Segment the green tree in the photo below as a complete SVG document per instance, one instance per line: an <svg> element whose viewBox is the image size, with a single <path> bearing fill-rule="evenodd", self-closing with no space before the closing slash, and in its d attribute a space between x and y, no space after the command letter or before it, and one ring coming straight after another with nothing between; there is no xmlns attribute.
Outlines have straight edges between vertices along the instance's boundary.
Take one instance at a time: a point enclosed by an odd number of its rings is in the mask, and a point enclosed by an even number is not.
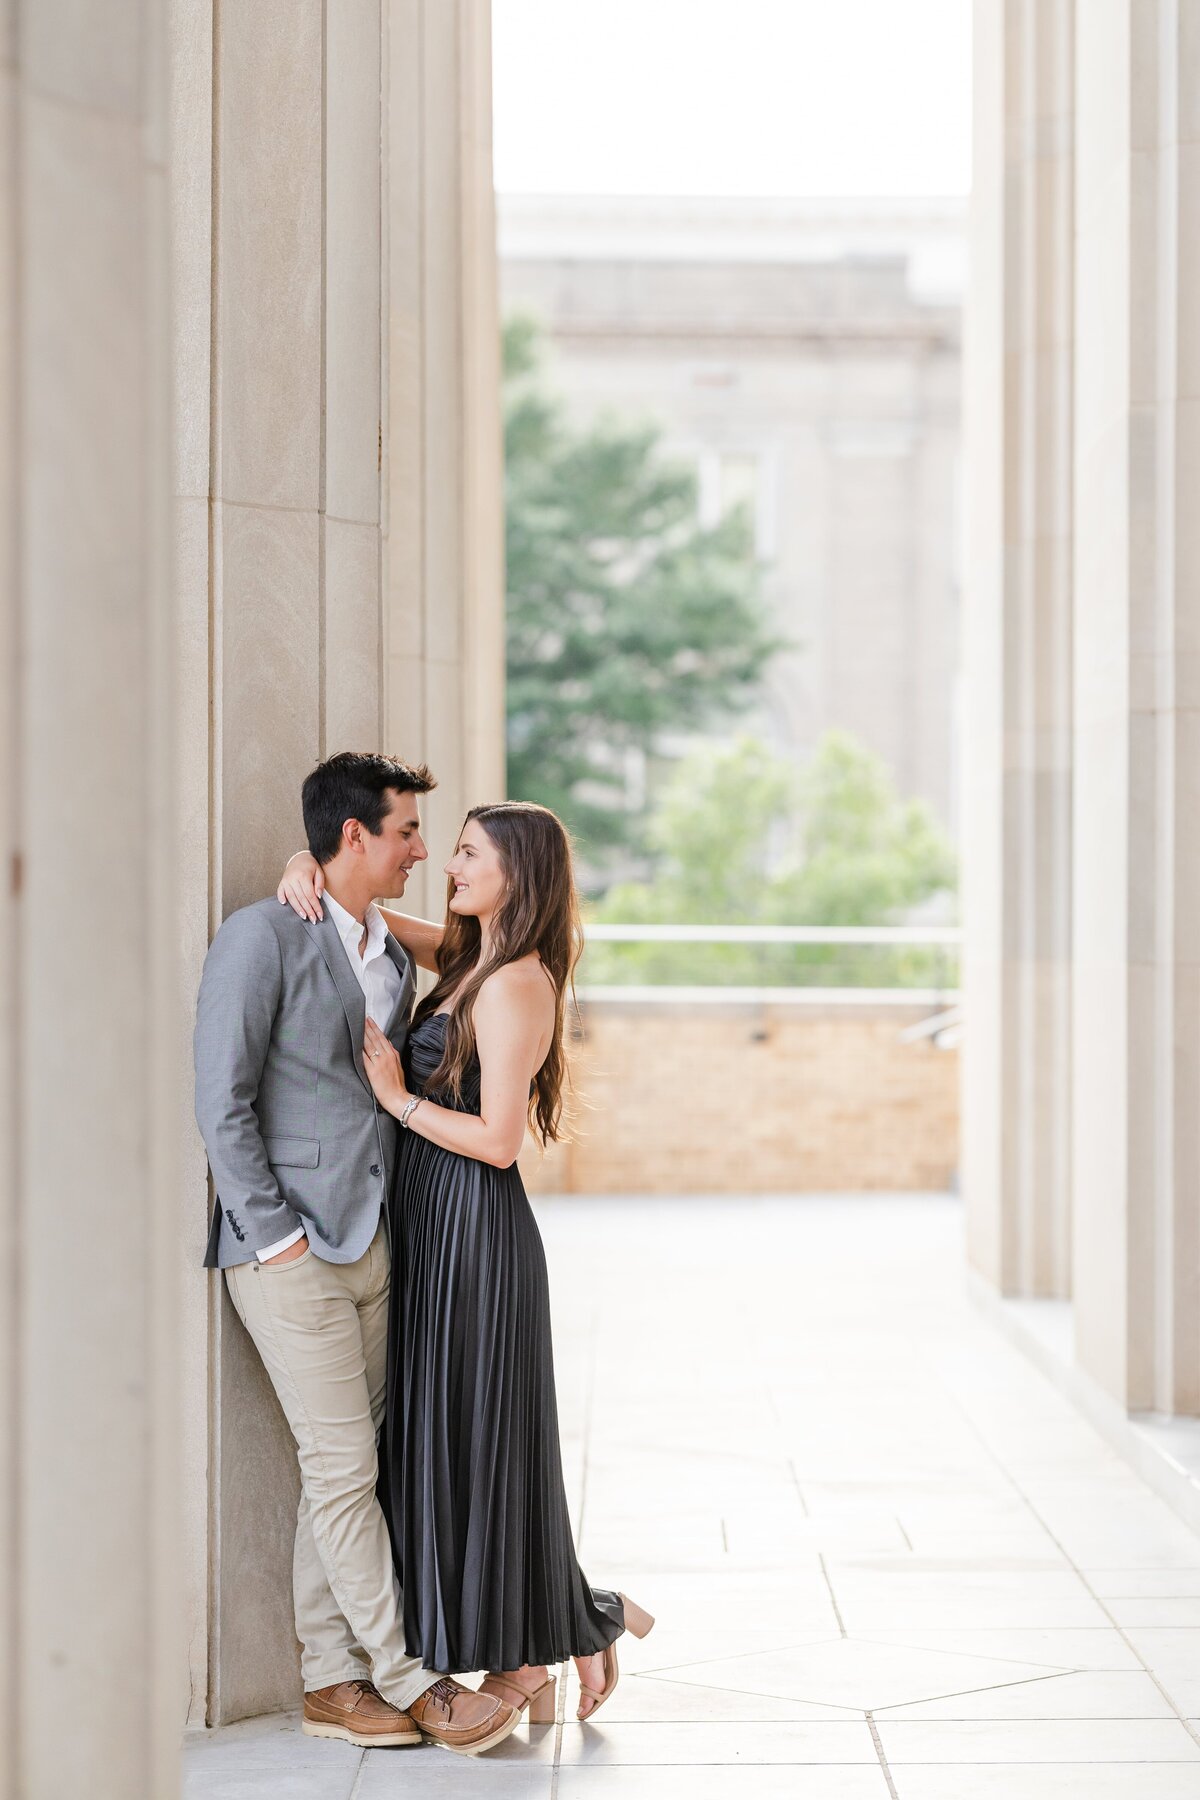
<svg viewBox="0 0 1200 1800"><path fill-rule="evenodd" d="M632 923L883 925L901 922L918 906L955 889L955 863L951 845L924 802L899 798L883 761L849 734L833 730L822 739L809 763L801 770L749 737L715 752L698 752L679 763L648 826L648 840L657 860L653 882L617 884L592 912L596 920ZM943 952L921 947L895 947L594 944L588 949L583 978L589 982L743 984L819 982L830 985L938 985L950 975Z"/></svg>
<svg viewBox="0 0 1200 1800"><path fill-rule="evenodd" d="M623 756L632 748L649 754L665 731L695 729L748 703L762 668L778 645L766 626L747 519L735 513L707 530L697 523L695 477L662 456L657 428L608 419L581 430L570 423L541 375L537 326L527 318L509 321L504 334L506 487L508 751L509 791L515 797L537 800L559 812L592 856L607 846L635 841L639 823L625 808Z"/></svg>

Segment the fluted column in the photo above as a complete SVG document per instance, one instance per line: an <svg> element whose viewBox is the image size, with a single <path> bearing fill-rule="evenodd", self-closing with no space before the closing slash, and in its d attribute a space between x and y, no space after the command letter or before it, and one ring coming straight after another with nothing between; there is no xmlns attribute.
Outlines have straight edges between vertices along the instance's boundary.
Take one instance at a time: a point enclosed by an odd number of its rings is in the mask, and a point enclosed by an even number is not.
<svg viewBox="0 0 1200 1800"><path fill-rule="evenodd" d="M964 976L971 1024L964 1050L964 1173L970 1257L986 1278L1004 1294L1061 1295L1068 1291L1070 1252L1070 1065L1072 433L1072 218L1073 0L982 0L976 7L975 191L972 208L972 291L967 334L968 571L963 630L968 699L964 722L964 912L968 934Z"/></svg>
<svg viewBox="0 0 1200 1800"><path fill-rule="evenodd" d="M490 165L488 10L484 0L422 5L403 0L172 1L174 336L178 582L182 603L181 806L185 824L181 1030L187 1031L206 943L226 913L270 890L286 855L303 842L299 786L316 758L340 748L379 748L432 763L441 780L430 831L440 861L470 785L494 795L502 783L502 605L497 347ZM203 1155L184 1091L185 1433L191 1720L215 1723L295 1702L298 1679L291 1599L291 1545L297 1487L294 1447L271 1389L218 1279L199 1274L209 1200ZM427 887L431 907L442 908L440 878Z"/></svg>
<svg viewBox="0 0 1200 1800"><path fill-rule="evenodd" d="M19 823L15 792L20 753L16 648L20 589L17 400L20 378L17 332L18 249L19 245L17 175L19 81L15 0L0 5L0 720L0 976L0 1233L7 1244L15 1242L19 1213L18 1113L16 1082L18 1059L16 992L19 916L17 886ZM16 1259L7 1259L0 1289L0 1746L0 1800L14 1800L16 1785L17 1648L20 1613L17 1588L18 1534L16 1441L20 1411L19 1281Z"/></svg>
<svg viewBox="0 0 1200 1800"><path fill-rule="evenodd" d="M379 746L382 690L379 488L381 397L381 21L379 0L266 0L252 7L174 4L175 375L181 424L175 457L179 523L178 576L185 612L185 812L189 822L183 1017L189 1021L200 964L211 933L228 912L269 891L287 854L303 842L299 797L304 773L330 749ZM298 1481L291 1438L257 1357L216 1279L199 1275L208 1199L203 1150L190 1127L185 1240L189 1264L186 1413L187 1466L210 1477L189 1490L192 1718L219 1721L289 1702L297 1692L290 1549Z"/></svg>
<svg viewBox="0 0 1200 1800"><path fill-rule="evenodd" d="M1200 458L1200 102L1195 77L1200 51L1200 7L1192 0L1089 0L1077 17L1078 143L1076 467L1075 999L1075 1301L1077 1357L1122 1405L1180 1413L1200 1411L1200 1130L1196 1098L1200 1059Z"/></svg>
<svg viewBox="0 0 1200 1800"><path fill-rule="evenodd" d="M446 900L442 866L467 805L504 796L504 595L499 336L491 150L490 7L487 0L389 0L387 203L388 274L387 375L384 442L385 736L397 754L425 756L440 780L424 807L431 857L408 891L413 907L440 917Z"/></svg>
<svg viewBox="0 0 1200 1800"><path fill-rule="evenodd" d="M170 575L169 390L167 359L167 74L161 9L147 0L100 0L85 9L64 0L10 0L0 10L0 744L3 964L0 968L0 1185L5 1251L0 1321L4 1398L0 1571L6 1663L0 1674L0 1793L31 1800L86 1793L98 1800L159 1800L175 1791L182 1691L177 1570L178 1314L176 1107L174 607Z"/></svg>

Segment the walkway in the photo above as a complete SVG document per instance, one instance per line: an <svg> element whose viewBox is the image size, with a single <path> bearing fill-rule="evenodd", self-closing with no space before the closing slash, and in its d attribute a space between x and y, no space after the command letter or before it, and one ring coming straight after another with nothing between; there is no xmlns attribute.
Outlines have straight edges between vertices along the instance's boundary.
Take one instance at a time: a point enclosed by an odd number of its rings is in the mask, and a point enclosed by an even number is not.
<svg viewBox="0 0 1200 1800"><path fill-rule="evenodd" d="M646 1642L622 1641L622 1685L595 1725L579 1727L573 1680L557 1727L524 1728L477 1764L431 1748L362 1753L300 1736L293 1715L252 1722L188 1741L186 1800L354 1800L475 1794L496 1800L992 1800L1200 1800L1200 1539L1195 1538L964 1299L957 1206L947 1198L832 1198L725 1201L556 1200L539 1204L555 1297L559 1396L582 1561L594 1581L625 1587L661 1621Z"/></svg>

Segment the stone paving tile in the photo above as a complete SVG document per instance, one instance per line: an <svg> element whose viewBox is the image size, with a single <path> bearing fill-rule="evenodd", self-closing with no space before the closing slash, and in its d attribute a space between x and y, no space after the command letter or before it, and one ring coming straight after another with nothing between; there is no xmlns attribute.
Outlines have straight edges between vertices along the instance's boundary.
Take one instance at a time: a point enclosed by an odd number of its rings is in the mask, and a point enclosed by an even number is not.
<svg viewBox="0 0 1200 1800"><path fill-rule="evenodd" d="M986 1764L967 1769L961 1765L907 1765L891 1771L897 1800L1200 1800L1200 1767L1181 1763L1144 1764L1134 1767L1123 1764Z"/></svg>
<svg viewBox="0 0 1200 1800"><path fill-rule="evenodd" d="M1173 1627L1200 1628L1200 1596L1160 1596L1113 1597L1106 1600L1107 1610L1119 1626L1137 1628Z"/></svg>
<svg viewBox="0 0 1200 1800"><path fill-rule="evenodd" d="M955 1763L963 1765L1067 1762L1151 1764L1157 1762L1200 1763L1200 1746L1182 1721L1173 1718L1146 1720L1112 1719L1065 1720L1061 1719L981 1720L962 1721L882 1720L877 1724L885 1756L893 1769L903 1764Z"/></svg>
<svg viewBox="0 0 1200 1800"><path fill-rule="evenodd" d="M243 1722L218 1732L189 1732L184 1742L183 1800L350 1800L364 1755L355 1747L334 1741L305 1738L300 1732L297 1712ZM396 1754L418 1754L417 1750L397 1750Z"/></svg>
<svg viewBox="0 0 1200 1800"><path fill-rule="evenodd" d="M859 1716L856 1709L798 1701L793 1699L686 1682L660 1675L647 1676L623 1674L616 1693L605 1703L603 1722L605 1728L625 1721L641 1723L721 1720L736 1724L769 1721L820 1719L835 1721ZM578 1698L577 1688L573 1682L567 1708L567 1718L574 1719Z"/></svg>
<svg viewBox="0 0 1200 1800"><path fill-rule="evenodd" d="M955 1562L963 1566L979 1565L995 1567L1007 1562L1014 1568L1036 1569L1072 1566L1063 1551L1049 1541L1041 1528L963 1530L960 1525L949 1525L943 1520L926 1520L906 1508L897 1515L915 1555L938 1558L947 1563Z"/></svg>
<svg viewBox="0 0 1200 1800"><path fill-rule="evenodd" d="M1102 1598L1171 1597L1200 1598L1200 1567L1186 1570L1166 1569L1107 1569L1085 1568L1083 1572L1093 1592Z"/></svg>
<svg viewBox="0 0 1200 1800"><path fill-rule="evenodd" d="M879 1763L867 1723L860 1717L831 1721L731 1723L725 1721L626 1723L619 1732L610 1732L607 1727L572 1724L563 1728L560 1764L663 1765L671 1766L758 1763L835 1766Z"/></svg>
<svg viewBox="0 0 1200 1800"><path fill-rule="evenodd" d="M851 1636L829 1638L794 1649L660 1671L674 1681L720 1687L869 1711L1043 1674L1041 1666L931 1650L913 1642L885 1644Z"/></svg>
<svg viewBox="0 0 1200 1800"><path fill-rule="evenodd" d="M1131 1647L1153 1671L1176 1706L1189 1718L1200 1713L1200 1629L1172 1627L1148 1629L1134 1627L1126 1632Z"/></svg>
<svg viewBox="0 0 1200 1800"><path fill-rule="evenodd" d="M690 1632L664 1625L657 1627L645 1640L624 1642L619 1645L619 1665L622 1670L644 1674L682 1670L724 1659L729 1642L728 1633L707 1627ZM827 1617L819 1625L784 1627L768 1632L742 1628L737 1632L741 1656L769 1659L784 1654L800 1644L823 1642L837 1634L836 1620Z"/></svg>
<svg viewBox="0 0 1200 1800"><path fill-rule="evenodd" d="M1176 1713L1151 1676L1143 1671L1087 1671L1047 1674L1001 1686L881 1710L877 1716L880 1726L887 1719L965 1720L1036 1719L1175 1719Z"/></svg>
<svg viewBox="0 0 1200 1800"><path fill-rule="evenodd" d="M359 1785L354 1791L353 1800L397 1800L397 1796L419 1796L421 1800L497 1800L550 1800L555 1776L551 1760L498 1762L498 1751L482 1758L467 1758L430 1746L408 1752L371 1751L365 1756ZM274 1794L266 1790L255 1800L274 1800Z"/></svg>
<svg viewBox="0 0 1200 1800"><path fill-rule="evenodd" d="M889 1800L889 1789L881 1767L860 1766L755 1765L737 1766L682 1767L578 1766L561 1769L556 1792L559 1800Z"/></svg>
<svg viewBox="0 0 1200 1800"><path fill-rule="evenodd" d="M915 1643L931 1648L1018 1662L1027 1662L1063 1672L1073 1668L1090 1669L1135 1670L1146 1666L1123 1634L1114 1628L1094 1629L1019 1628L1015 1629L923 1629L892 1628L862 1633L864 1637L891 1643Z"/></svg>
<svg viewBox="0 0 1200 1800"><path fill-rule="evenodd" d="M302 1738L294 1714L188 1738L185 1800L383 1800L383 1795L536 1800L714 1800L1200 1800L1200 1544L1052 1388L966 1303L957 1205L945 1197L544 1201L537 1208L550 1260L564 1454L581 1558L590 1580L627 1589L660 1620L648 1640L621 1642L622 1683L595 1725L577 1725L574 1675L563 1686L560 1727L521 1728L494 1754L475 1762L428 1748L368 1753Z"/></svg>

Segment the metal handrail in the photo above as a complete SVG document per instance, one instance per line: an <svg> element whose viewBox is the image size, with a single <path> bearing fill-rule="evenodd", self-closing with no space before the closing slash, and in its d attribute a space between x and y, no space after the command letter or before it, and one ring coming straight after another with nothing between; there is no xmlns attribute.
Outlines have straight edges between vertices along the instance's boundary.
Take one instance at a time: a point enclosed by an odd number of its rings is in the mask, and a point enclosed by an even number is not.
<svg viewBox="0 0 1200 1800"><path fill-rule="evenodd" d="M727 943L928 945L952 947L962 945L962 928L930 926L869 927L852 926L816 926L641 924L589 922L584 926L585 938L597 942Z"/></svg>
<svg viewBox="0 0 1200 1800"><path fill-rule="evenodd" d="M927 1035L935 1049L948 1049L956 1045L963 1031L958 988L946 984L920 989L895 985L885 988L733 985L589 984L585 979L577 994L581 1002L633 1005L715 1004L729 1006L871 1005L932 1007L933 1016L899 1033L905 1042ZM600 923L584 923L585 941L615 943L927 946L952 951L963 945L963 929L949 926L805 926Z"/></svg>

